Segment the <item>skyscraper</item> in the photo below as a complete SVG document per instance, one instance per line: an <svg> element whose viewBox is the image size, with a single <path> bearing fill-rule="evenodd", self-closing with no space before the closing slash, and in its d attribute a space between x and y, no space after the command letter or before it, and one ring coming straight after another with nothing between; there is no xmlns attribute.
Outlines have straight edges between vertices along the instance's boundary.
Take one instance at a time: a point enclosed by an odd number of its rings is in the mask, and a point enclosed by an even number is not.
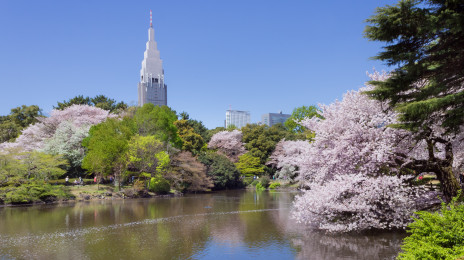
<svg viewBox="0 0 464 260"><path fill-rule="evenodd" d="M148 31L148 41L146 44L146 48L140 72L140 81L138 84L138 105L142 106L146 103L152 103L159 106L167 105L167 86L164 82L164 70L162 66L162 61L160 58L160 53L157 48L157 44L154 38L154 31L152 23L152 12L150 9L150 27Z"/></svg>
<svg viewBox="0 0 464 260"><path fill-rule="evenodd" d="M243 128L241 127L245 126L250 123L250 112L248 111L230 110L226 110L226 117L225 126L226 128L233 125L234 126L238 128Z"/></svg>

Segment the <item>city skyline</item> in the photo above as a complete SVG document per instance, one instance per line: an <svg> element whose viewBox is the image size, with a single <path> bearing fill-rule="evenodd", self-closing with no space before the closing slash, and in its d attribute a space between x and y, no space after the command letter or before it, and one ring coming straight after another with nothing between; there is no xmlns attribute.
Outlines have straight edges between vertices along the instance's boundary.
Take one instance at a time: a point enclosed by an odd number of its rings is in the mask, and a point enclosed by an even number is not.
<svg viewBox="0 0 464 260"><path fill-rule="evenodd" d="M123 2L105 2L85 3L53 1L42 3L31 1L3 1L0 5L0 34L4 40L0 42L0 85L3 92L0 104L0 115L9 114L10 109L22 105L39 105L47 115L58 101L67 100L77 95L92 96L100 94L137 106L137 92L135 86L139 80L140 61L146 39L149 9L153 9L153 26L157 34L159 48L162 53L170 99L169 106L178 112L188 112L192 118L202 121L210 129L224 124L224 113L228 108L252 111L251 122L259 122L262 114L281 110L290 113L294 108L305 105L328 104L341 97L346 91L360 88L367 79L366 71L388 69L380 63L369 59L380 51L382 45L363 38L364 20L373 14L376 8L395 1L366 1L349 2L337 1L329 3L321 2L298 1L285 5L278 1L191 2L183 1L177 3L141 1L136 5Z"/></svg>

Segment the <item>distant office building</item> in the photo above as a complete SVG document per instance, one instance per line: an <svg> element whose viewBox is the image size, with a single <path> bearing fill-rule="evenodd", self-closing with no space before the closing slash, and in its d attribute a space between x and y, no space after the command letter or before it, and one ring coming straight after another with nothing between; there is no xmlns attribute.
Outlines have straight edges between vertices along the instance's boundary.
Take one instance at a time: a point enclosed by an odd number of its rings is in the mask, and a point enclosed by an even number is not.
<svg viewBox="0 0 464 260"><path fill-rule="evenodd" d="M227 110L226 113L226 117L225 126L226 128L232 125L233 125L238 128L245 126L250 123L250 112L248 111L231 110Z"/></svg>
<svg viewBox="0 0 464 260"><path fill-rule="evenodd" d="M282 114L282 111L278 112L280 113L269 113L262 115L262 119L261 123L270 126L272 126L279 123L284 124L284 122L292 115L286 114Z"/></svg>
<svg viewBox="0 0 464 260"><path fill-rule="evenodd" d="M160 57L160 53L157 48L157 44L154 38L154 31L152 23L152 13L150 10L150 27L148 31L148 41L146 44L146 48L140 72L140 81L138 84L138 105L142 106L146 103L152 103L158 106L167 105L167 86L164 82L164 71Z"/></svg>

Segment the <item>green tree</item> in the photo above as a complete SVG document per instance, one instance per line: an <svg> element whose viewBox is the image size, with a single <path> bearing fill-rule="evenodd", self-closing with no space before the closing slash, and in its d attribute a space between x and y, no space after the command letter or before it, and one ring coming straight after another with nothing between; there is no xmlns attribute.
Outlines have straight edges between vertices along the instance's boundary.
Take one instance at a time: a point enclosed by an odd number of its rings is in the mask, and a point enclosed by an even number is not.
<svg viewBox="0 0 464 260"><path fill-rule="evenodd" d="M128 143L131 138L136 132L136 128L134 122L131 118L126 117L121 120L110 118L104 122L90 127L89 136L83 140L82 144L87 150L86 154L82 162L82 167L91 173L93 173L100 178L109 174L112 173L114 168L120 168L120 164L124 162L125 155L128 148Z"/></svg>
<svg viewBox="0 0 464 260"><path fill-rule="evenodd" d="M198 158L199 161L206 165L207 176L211 177L214 183L214 189L219 190L217 189L234 188L239 187L241 183L240 178L240 173L234 164L226 157L217 153L208 151L209 152L202 153Z"/></svg>
<svg viewBox="0 0 464 260"><path fill-rule="evenodd" d="M206 141L208 137L208 129L203 125L202 121L191 119L188 113L184 111L179 115L181 120L186 120L188 124L192 127L194 132L198 134L202 137L204 141Z"/></svg>
<svg viewBox="0 0 464 260"><path fill-rule="evenodd" d="M315 106L302 106L294 109L290 117L285 121L284 126L290 131L297 133L304 133L308 131L305 127L299 124L298 122L306 118L311 118L315 116L322 119L322 117L320 114L320 110Z"/></svg>
<svg viewBox="0 0 464 260"><path fill-rule="evenodd" d="M248 150L251 155L260 159L261 164L265 163L274 150L278 142L287 135L287 131L283 127L281 124L273 125L271 128L266 125L249 124L246 126L241 128L243 135L242 139L245 144L245 148Z"/></svg>
<svg viewBox="0 0 464 260"><path fill-rule="evenodd" d="M158 158L163 157L157 154L163 151L164 146L162 142L158 140L153 136L145 136L135 135L129 140L127 152L128 168L131 172L138 172L139 174L146 173L150 174L150 177L153 177L156 172L158 168L159 162Z"/></svg>
<svg viewBox="0 0 464 260"><path fill-rule="evenodd" d="M252 156L249 152L244 154L239 157L239 162L235 164L240 173L249 176L256 175L260 175L264 173L264 167L261 163L259 157Z"/></svg>
<svg viewBox="0 0 464 260"><path fill-rule="evenodd" d="M27 179L42 180L46 181L51 179L55 179L61 176L67 172L64 170L68 165L68 161L60 155L53 155L35 151L23 153L22 156L22 162L25 166L25 169L27 173Z"/></svg>
<svg viewBox="0 0 464 260"><path fill-rule="evenodd" d="M92 104L89 97L84 97L83 95L79 95L68 100L69 101L58 102L56 108L54 105L54 109L63 110L68 107L74 105L87 105L91 106Z"/></svg>
<svg viewBox="0 0 464 260"><path fill-rule="evenodd" d="M178 134L181 139L183 144L182 146L182 150L184 150L192 152L193 154L197 154L201 149L204 145L204 142L202 137L194 131L193 127L189 124L187 120L182 119L182 120L175 121L174 124L178 130Z"/></svg>
<svg viewBox="0 0 464 260"><path fill-rule="evenodd" d="M169 143L175 147L180 148L182 147L182 141L178 135L176 126L174 124L175 121L177 121L177 116L175 111L166 106L156 106L150 103L148 103L137 109L134 119L137 125L138 131L140 135L154 135L158 139L165 143Z"/></svg>
<svg viewBox="0 0 464 260"><path fill-rule="evenodd" d="M13 140L18 137L22 130L32 124L38 122L38 118L43 117L42 110L36 105L27 106L23 104L21 107L17 107L12 109L9 115L5 116L0 116L0 143Z"/></svg>
<svg viewBox="0 0 464 260"><path fill-rule="evenodd" d="M85 105L94 106L108 111L113 112L124 110L128 108L128 105L122 101L118 103L113 99L107 97L103 95L98 95L93 98L87 97L82 96L84 95L80 95L67 100L69 101L58 102L57 106L53 108L60 110L63 110L68 107L72 105Z"/></svg>
<svg viewBox="0 0 464 260"><path fill-rule="evenodd" d="M0 187L7 186L11 184L18 184L22 183L26 180L27 174L26 167L19 158L18 152L12 151L6 152L0 152Z"/></svg>
<svg viewBox="0 0 464 260"><path fill-rule="evenodd" d="M417 138L427 141L430 157L427 161L418 161L408 165L408 167L419 172L435 172L442 185L446 199L456 195L459 189L459 184L453 175L452 168L453 154L452 147L448 140L439 134L434 132L430 126L439 124L449 133L458 133L464 123L464 91L462 87L464 83L464 13L464 2L453 0L438 1L434 0L402 0L397 5L378 8L375 14L366 21L370 24L365 28L365 36L370 40L384 42L387 46L374 58L385 62L394 69L385 81L370 81L376 88L366 93L376 99L389 102L390 106L398 111L400 123L394 126L416 132ZM436 143L440 143L446 147L446 159L440 159L432 155Z"/></svg>

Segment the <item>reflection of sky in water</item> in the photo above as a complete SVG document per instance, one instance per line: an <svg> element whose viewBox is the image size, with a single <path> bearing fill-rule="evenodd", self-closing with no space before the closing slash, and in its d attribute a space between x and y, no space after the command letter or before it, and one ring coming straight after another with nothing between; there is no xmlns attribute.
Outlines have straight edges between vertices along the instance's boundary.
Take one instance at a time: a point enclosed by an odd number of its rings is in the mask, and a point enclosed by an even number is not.
<svg viewBox="0 0 464 260"><path fill-rule="evenodd" d="M393 233L370 235L326 235L322 233L306 231L289 218L290 207L295 193L277 192L228 191L213 194L189 195L180 198L90 202L72 204L65 206L43 206L0 209L0 259L20 258L51 259L291 259L380 259L391 258L397 254L403 234Z"/></svg>

